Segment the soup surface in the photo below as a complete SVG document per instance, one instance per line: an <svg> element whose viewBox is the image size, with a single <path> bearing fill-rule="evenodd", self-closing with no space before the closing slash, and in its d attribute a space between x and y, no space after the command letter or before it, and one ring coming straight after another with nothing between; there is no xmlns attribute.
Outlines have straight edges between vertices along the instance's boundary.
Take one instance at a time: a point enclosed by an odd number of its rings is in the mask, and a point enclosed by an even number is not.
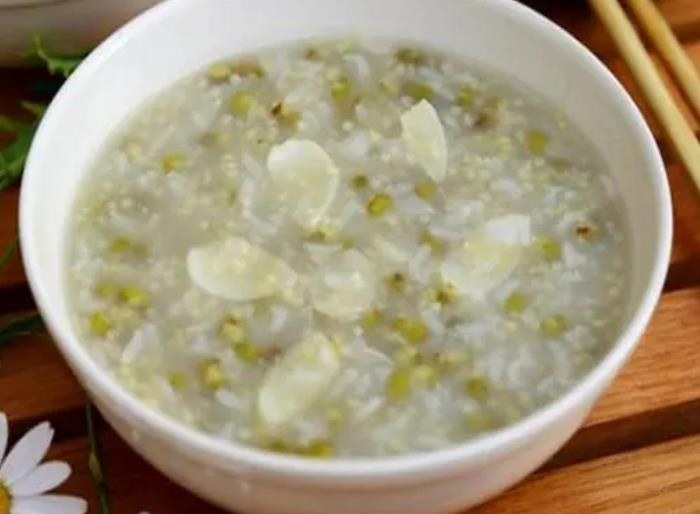
<svg viewBox="0 0 700 514"><path fill-rule="evenodd" d="M283 46L213 64L156 96L131 117L96 161L76 200L67 279L74 321L91 353L134 395L182 423L221 438L278 451L314 457L389 455L444 447L512 423L564 393L600 360L616 336L623 306L625 243L620 199L609 174L589 144L558 110L513 80L421 47L342 41L327 41Z"/></svg>

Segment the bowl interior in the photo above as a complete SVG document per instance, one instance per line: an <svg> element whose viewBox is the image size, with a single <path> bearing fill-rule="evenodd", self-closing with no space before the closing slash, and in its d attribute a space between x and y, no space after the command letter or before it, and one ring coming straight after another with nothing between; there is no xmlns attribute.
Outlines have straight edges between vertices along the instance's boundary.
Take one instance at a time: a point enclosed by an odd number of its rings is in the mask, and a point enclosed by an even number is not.
<svg viewBox="0 0 700 514"><path fill-rule="evenodd" d="M314 37L348 35L389 40L410 40L462 55L519 79L560 107L593 143L610 167L624 199L630 233L630 278L624 326L636 324L612 367L619 366L633 346L657 296L668 256L670 209L667 186L657 150L641 117L623 90L588 52L550 23L510 0L468 1L442 0L356 0L342 3L323 0L298 0L294 2L230 0L176 0L160 5L114 35L83 64L56 98L41 126L29 160L23 186L21 213L23 250L33 290L53 332L73 366L89 387L105 388L104 383L97 383L95 368L86 373L88 358L70 324L64 288L66 231L77 186L106 139L128 115L151 96L214 59L286 41Z"/></svg>

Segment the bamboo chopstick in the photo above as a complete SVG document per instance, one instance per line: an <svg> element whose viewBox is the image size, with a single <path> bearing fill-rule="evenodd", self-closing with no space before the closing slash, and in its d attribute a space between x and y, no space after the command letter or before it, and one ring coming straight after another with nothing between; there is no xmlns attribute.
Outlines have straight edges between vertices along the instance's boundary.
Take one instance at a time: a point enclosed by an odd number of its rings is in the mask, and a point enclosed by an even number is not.
<svg viewBox="0 0 700 514"><path fill-rule="evenodd" d="M652 108L695 183L696 188L700 193L700 145L693 131L674 101L629 19L617 0L588 0L609 32Z"/></svg>
<svg viewBox="0 0 700 514"><path fill-rule="evenodd" d="M666 62L686 95L696 115L700 118L700 75L697 69L685 51L655 4L650 0L626 0L626 2L634 12L650 39Z"/></svg>

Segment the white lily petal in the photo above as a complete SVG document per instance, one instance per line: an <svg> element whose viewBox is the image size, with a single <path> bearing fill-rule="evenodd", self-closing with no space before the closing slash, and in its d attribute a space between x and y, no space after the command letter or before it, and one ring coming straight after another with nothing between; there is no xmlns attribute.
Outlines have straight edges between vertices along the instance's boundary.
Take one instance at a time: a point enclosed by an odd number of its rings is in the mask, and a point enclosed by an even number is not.
<svg viewBox="0 0 700 514"><path fill-rule="evenodd" d="M32 471L45 455L49 447L54 434L53 430L47 421L36 426L24 435L9 453L0 470L0 480L3 480L8 486L12 486L15 482Z"/></svg>
<svg viewBox="0 0 700 514"><path fill-rule="evenodd" d="M269 430L273 431L279 429L302 414L325 392L340 368L340 353L334 342L321 333L312 333L285 353L267 372L258 395L258 408L261 418Z"/></svg>
<svg viewBox="0 0 700 514"><path fill-rule="evenodd" d="M428 101L423 100L401 115L402 136L407 149L412 153L418 162L432 178L435 182L440 182L445 179L447 172L448 151L444 128L436 110Z"/></svg>
<svg viewBox="0 0 700 514"><path fill-rule="evenodd" d="M187 258L187 268L192 281L203 289L216 296L239 301L256 299L271 296L293 286L298 276L284 261L242 238L232 237L227 239L204 246L190 249Z"/></svg>
<svg viewBox="0 0 700 514"><path fill-rule="evenodd" d="M441 267L441 273L444 281L455 286L460 294L469 296L475 299L482 299L484 295L504 281L516 268L522 255L522 248L517 245L512 245L496 240L483 237L474 237L466 242L463 248L458 249L447 256Z"/></svg>
<svg viewBox="0 0 700 514"><path fill-rule="evenodd" d="M375 297L378 282L376 273L369 259L362 253L356 250L348 250L337 256L332 256L317 270L311 285L311 298L315 309L329 316L340 320L349 321L356 319L369 309Z"/></svg>
<svg viewBox="0 0 700 514"><path fill-rule="evenodd" d="M494 240L502 242L511 245L526 245L530 243L531 235L531 221L529 216L518 214L511 214L490 220L484 224L483 229L484 235Z"/></svg>
<svg viewBox="0 0 700 514"><path fill-rule="evenodd" d="M270 175L270 185L277 204L288 210L295 221L304 227L312 227L320 221L335 197L339 181L339 173L331 158L321 146L311 140L288 140L280 145L273 147L268 156L267 164Z"/></svg>
<svg viewBox="0 0 700 514"><path fill-rule="evenodd" d="M63 462L54 461L41 464L28 474L15 482L12 486L11 491L13 497L26 497L41 494L57 487L65 481L69 477L71 470L70 466Z"/></svg>
<svg viewBox="0 0 700 514"><path fill-rule="evenodd" d="M3 460L9 434L8 423L6 415L2 412L0 412L0 464Z"/></svg>
<svg viewBox="0 0 700 514"><path fill-rule="evenodd" d="M14 499L11 510L11 514L86 514L88 506L84 499L71 496L57 495L44 495L34 497Z"/></svg>

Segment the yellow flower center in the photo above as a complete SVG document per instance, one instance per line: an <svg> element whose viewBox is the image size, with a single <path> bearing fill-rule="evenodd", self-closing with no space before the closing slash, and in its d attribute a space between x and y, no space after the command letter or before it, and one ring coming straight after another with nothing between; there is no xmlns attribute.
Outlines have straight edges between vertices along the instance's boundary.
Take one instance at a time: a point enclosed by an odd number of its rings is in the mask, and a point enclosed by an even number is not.
<svg viewBox="0 0 700 514"><path fill-rule="evenodd" d="M8 489L2 481L0 481L0 514L9 514L12 501L11 503L12 498Z"/></svg>

